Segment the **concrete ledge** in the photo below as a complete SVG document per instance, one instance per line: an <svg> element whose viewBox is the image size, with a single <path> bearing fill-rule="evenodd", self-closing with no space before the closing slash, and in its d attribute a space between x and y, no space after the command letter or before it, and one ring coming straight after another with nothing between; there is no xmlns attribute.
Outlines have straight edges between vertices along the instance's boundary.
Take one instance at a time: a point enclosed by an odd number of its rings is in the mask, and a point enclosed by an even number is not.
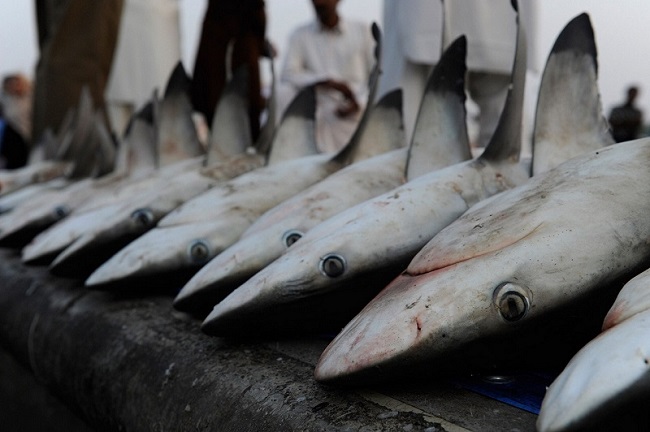
<svg viewBox="0 0 650 432"><path fill-rule="evenodd" d="M201 334L199 322L173 310L170 297L160 296L134 298L86 290L78 282L51 277L45 267L23 267L14 251L0 250L0 344L89 425L99 430L116 431L261 431L359 431L487 430L494 431L534 431L535 415L448 384L419 384L417 389L382 388L343 390L321 386L313 380L313 366L328 341L316 338L255 343L235 343Z"/></svg>

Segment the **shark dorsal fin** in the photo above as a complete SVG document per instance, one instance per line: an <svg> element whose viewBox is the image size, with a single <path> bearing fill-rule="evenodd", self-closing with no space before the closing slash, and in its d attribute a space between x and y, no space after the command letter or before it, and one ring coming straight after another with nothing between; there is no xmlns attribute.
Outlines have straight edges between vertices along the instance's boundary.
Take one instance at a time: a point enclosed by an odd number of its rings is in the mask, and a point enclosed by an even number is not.
<svg viewBox="0 0 650 432"><path fill-rule="evenodd" d="M69 178L78 178L93 177L99 175L98 165L105 165L104 155L99 156L104 150L102 140L106 138L98 127L100 123L104 124L105 118L102 110L98 109L91 111L92 115L88 126L89 130L84 134L83 141L79 141L77 137L73 140L72 148L76 148L74 157L71 159L74 163L73 168L68 175ZM112 157L110 170L112 170L114 159L114 146L111 153ZM107 136L109 131L105 126Z"/></svg>
<svg viewBox="0 0 650 432"><path fill-rule="evenodd" d="M64 146L65 145L69 145L69 139L74 128L75 119L77 115L77 111L78 105L74 105L68 109L56 133L50 128L46 129L51 135L52 140L44 140L43 157L46 160L55 160L60 157L59 153Z"/></svg>
<svg viewBox="0 0 650 432"><path fill-rule="evenodd" d="M267 100L267 106L265 124L261 129L257 140L254 146L257 152L267 158L269 154L277 120L277 102L276 75L274 61L272 53L272 48L268 42L266 49L269 54L269 66L271 77L270 95Z"/></svg>
<svg viewBox="0 0 650 432"><path fill-rule="evenodd" d="M465 86L467 42L465 36L460 36L447 48L430 74L420 105L409 149L406 171L406 177L409 181L423 174L472 158L466 124L465 93Z"/></svg>
<svg viewBox="0 0 650 432"><path fill-rule="evenodd" d="M588 15L584 13L571 20L558 36L547 60L540 87L537 105L533 143L532 174L538 174L554 167L568 159L590 150L595 150L614 143L609 131L607 122L603 114L597 80L597 52L593 29Z"/></svg>
<svg viewBox="0 0 650 432"><path fill-rule="evenodd" d="M224 159L224 157L237 155L242 153L253 144L251 127L248 112L249 107L248 90L248 83L249 75L247 65L242 65L234 71L233 75L226 85L217 104L211 125L206 164L209 166Z"/></svg>
<svg viewBox="0 0 650 432"><path fill-rule="evenodd" d="M267 160L267 165L271 165L278 162L318 153L315 131L316 91L314 86L312 85L304 88L298 92L286 109L283 115L280 123L275 130L269 153Z"/></svg>
<svg viewBox="0 0 650 432"><path fill-rule="evenodd" d="M368 111L368 118L362 132L359 136L359 142L357 150L354 154L354 160L344 162L346 165L350 163L369 158L395 149L404 147L406 143L402 109L403 103L403 94L401 89L396 89L387 93L373 106Z"/></svg>
<svg viewBox="0 0 650 432"><path fill-rule="evenodd" d="M368 146L361 146L362 136L367 125L376 95L381 71L381 63L382 37L381 32L377 24L373 23L371 27L371 33L376 43L374 52L375 64L369 75L368 86L368 95L364 110L356 129L348 142L338 153L333 156L332 160L343 165L347 165L355 161L366 158L370 155L379 153L371 151L373 149L363 148Z"/></svg>
<svg viewBox="0 0 650 432"><path fill-rule="evenodd" d="M521 129L523 116L523 100L524 96L527 60L526 36L519 15L517 2L513 0L512 5L517 14L517 34L516 47L513 65L511 82L500 118L494 133L484 151L479 159L495 162L505 160L518 161L520 155L522 135Z"/></svg>
<svg viewBox="0 0 650 432"><path fill-rule="evenodd" d="M117 152L117 144L109 131L109 127L106 123L106 116L104 111L99 108L96 113L93 125L93 135L96 141L96 156L93 171L91 175L94 177L100 177L113 172L116 164Z"/></svg>
<svg viewBox="0 0 650 432"><path fill-rule="evenodd" d="M59 160L76 161L79 155L85 151L86 147L85 143L92 129L93 117L94 111L93 106L93 102L89 87L85 85L81 89L78 103L74 111L74 115L71 119L70 123L65 126L67 127L59 132L62 136L55 159Z"/></svg>
<svg viewBox="0 0 650 432"><path fill-rule="evenodd" d="M144 171L148 171L155 168L156 164L155 141L155 136L153 122L153 102L148 102L138 111L132 116L129 122L122 138L120 147L118 149L116 172L130 175Z"/></svg>
<svg viewBox="0 0 650 432"><path fill-rule="evenodd" d="M163 166L189 158L203 155L204 151L199 139L192 116L193 111L189 96L190 80L180 60L173 71L168 81L163 99L159 104L156 115L157 131L156 135L158 166Z"/></svg>

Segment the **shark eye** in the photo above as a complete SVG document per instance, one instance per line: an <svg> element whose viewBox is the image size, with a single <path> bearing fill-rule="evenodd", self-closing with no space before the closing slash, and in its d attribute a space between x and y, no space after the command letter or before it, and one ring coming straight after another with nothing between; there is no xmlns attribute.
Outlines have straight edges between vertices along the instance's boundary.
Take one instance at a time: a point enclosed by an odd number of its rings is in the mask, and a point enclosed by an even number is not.
<svg viewBox="0 0 650 432"><path fill-rule="evenodd" d="M205 241L201 240L194 240L189 246L188 250L188 254L192 262L198 264L202 264L206 262L209 258L210 254L210 250L208 245Z"/></svg>
<svg viewBox="0 0 650 432"><path fill-rule="evenodd" d="M146 227L151 225L154 221L154 217L152 211L148 208L142 208L136 210L132 212L130 216L132 220L138 224L138 225Z"/></svg>
<svg viewBox="0 0 650 432"><path fill-rule="evenodd" d="M57 219L61 219L65 217L70 213L70 209L68 206L64 205L58 205L53 209L53 213L54 215Z"/></svg>
<svg viewBox="0 0 650 432"><path fill-rule="evenodd" d="M495 290L493 296L493 301L496 308L502 318L508 322L515 322L521 320L528 312L531 304L532 294L527 288L508 282L499 285Z"/></svg>
<svg viewBox="0 0 650 432"><path fill-rule="evenodd" d="M320 263L319 268L322 274L329 277L334 278L341 276L345 272L346 268L346 264L345 259L341 256L337 254L328 254L321 259Z"/></svg>
<svg viewBox="0 0 650 432"><path fill-rule="evenodd" d="M302 232L295 230L288 230L290 231L285 232L283 236L283 242L287 248L291 246L300 239L302 238L303 234Z"/></svg>

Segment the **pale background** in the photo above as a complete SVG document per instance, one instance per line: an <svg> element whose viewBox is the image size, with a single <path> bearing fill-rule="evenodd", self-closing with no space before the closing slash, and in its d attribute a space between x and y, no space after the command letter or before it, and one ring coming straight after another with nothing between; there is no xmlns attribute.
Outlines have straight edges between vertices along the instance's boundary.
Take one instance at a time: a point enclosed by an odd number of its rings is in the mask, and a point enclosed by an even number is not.
<svg viewBox="0 0 650 432"><path fill-rule="evenodd" d="M538 70L542 68L554 39L562 28L571 18L584 11L589 12L595 31L599 55L599 80L604 109L608 112L613 105L622 101L625 89L631 82L640 86L639 106L645 111L644 119L647 124L650 114L650 2L642 0L523 0L522 4L533 2L536 18L534 28L529 30L530 62ZM0 76L13 72L22 72L32 77L37 56L36 33L34 22L33 0L0 0ZM268 21L268 36L279 51L279 62L281 62L289 32L298 24L314 18L310 0L266 0ZM192 70L197 42L206 0L179 0L181 12L182 60L188 71ZM381 23L382 0L342 0L340 6L341 14L347 17L360 19L368 22L375 21ZM535 76L528 85L535 86ZM534 104L530 97L526 104Z"/></svg>

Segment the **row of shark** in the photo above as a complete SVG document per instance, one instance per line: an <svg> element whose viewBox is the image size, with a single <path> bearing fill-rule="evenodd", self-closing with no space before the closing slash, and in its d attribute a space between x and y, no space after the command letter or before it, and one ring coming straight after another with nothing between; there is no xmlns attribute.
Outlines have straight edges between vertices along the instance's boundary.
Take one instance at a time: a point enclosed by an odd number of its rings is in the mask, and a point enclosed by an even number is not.
<svg viewBox="0 0 650 432"><path fill-rule="evenodd" d="M568 22L549 53L538 95L531 160L521 160L521 131L526 69L526 36L513 1L517 32L510 87L497 128L483 152L473 159L466 126L465 93L467 42L464 35L451 42L430 74L411 138L404 137L401 90L391 91L375 101L381 73L381 31L373 24L376 63L368 81L368 98L358 126L347 145L334 154L318 153L315 135L316 88L310 85L298 93L277 123L272 90L267 121L257 142L253 142L247 115L246 69L235 70L216 108L206 144L198 137L188 95L189 79L180 63L172 72L162 99L156 94L132 119L116 149L86 94L54 142L60 149L41 164L14 172L0 172L0 245L20 248L25 264L47 264L54 275L83 279L88 288L119 291L175 288L174 307L202 319L201 331L218 337L242 337L327 331L338 331L315 367L315 379L329 386L395 380L424 370L471 367L513 355L520 343L532 339L550 318L562 322L564 313L597 296L614 302L604 320L606 331L583 347L549 389L537 423L540 431L569 430L593 423L607 412L606 407L624 404L648 392L643 336L648 323L647 271L620 289L624 283L650 266L649 184L650 139L614 144L599 99L595 38L587 13ZM45 165L61 167L47 176Z"/></svg>

